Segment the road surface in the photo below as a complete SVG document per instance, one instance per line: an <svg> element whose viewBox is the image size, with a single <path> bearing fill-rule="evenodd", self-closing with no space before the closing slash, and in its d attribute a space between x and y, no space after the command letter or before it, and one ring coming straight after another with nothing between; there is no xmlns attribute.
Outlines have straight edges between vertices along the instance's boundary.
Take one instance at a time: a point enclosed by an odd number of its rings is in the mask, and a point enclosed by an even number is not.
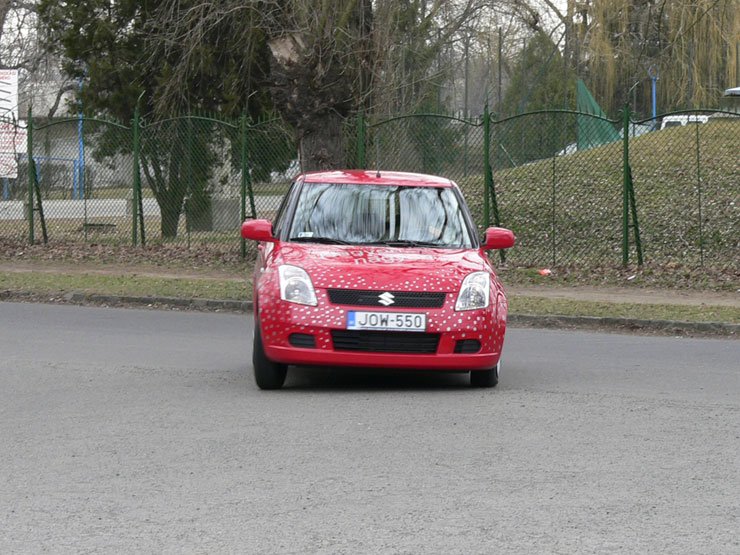
<svg viewBox="0 0 740 555"><path fill-rule="evenodd" d="M470 390L463 375L367 373L304 369L291 371L284 391L257 391L250 374L251 318L243 315L0 303L0 470L0 553L112 551L116 552L375 553L740 553L740 341L514 329L508 333L501 382L496 390Z"/></svg>

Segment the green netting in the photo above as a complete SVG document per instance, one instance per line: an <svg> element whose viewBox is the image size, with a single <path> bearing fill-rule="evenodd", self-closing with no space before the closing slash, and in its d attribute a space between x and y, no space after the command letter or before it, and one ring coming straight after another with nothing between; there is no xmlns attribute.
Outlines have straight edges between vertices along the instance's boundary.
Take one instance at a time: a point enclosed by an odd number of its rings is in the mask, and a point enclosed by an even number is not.
<svg viewBox="0 0 740 555"><path fill-rule="evenodd" d="M577 80L577 111L583 113L577 117L577 144L578 150L585 150L619 140L619 133L613 124L606 119L606 115L593 97L583 81L580 79ZM598 119L591 118L589 115L598 117Z"/></svg>

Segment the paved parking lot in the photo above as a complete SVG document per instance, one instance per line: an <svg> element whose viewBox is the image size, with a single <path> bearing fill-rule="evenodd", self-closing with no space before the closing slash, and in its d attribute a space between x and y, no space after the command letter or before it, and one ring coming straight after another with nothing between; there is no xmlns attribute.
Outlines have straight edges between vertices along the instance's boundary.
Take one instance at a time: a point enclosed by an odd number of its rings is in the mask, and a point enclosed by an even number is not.
<svg viewBox="0 0 740 555"><path fill-rule="evenodd" d="M556 553L595 552L728 553L740 551L740 433L740 341L512 329L507 341L501 384L494 390L470 390L463 375L369 373L304 369L290 372L284 391L260 392L250 376L251 319L247 316L1 303L2 356L0 360L0 553L116 551L295 553Z"/></svg>

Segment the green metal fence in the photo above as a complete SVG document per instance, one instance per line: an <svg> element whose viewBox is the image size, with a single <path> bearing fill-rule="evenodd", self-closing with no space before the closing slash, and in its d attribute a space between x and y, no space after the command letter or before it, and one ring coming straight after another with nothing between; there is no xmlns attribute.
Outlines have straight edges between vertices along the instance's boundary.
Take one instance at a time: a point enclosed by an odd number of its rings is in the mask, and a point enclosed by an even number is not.
<svg viewBox="0 0 740 555"><path fill-rule="evenodd" d="M666 114L655 120L632 121L627 109L618 121L580 112L553 110L523 114L500 120L488 113L474 121L436 114L409 115L376 122L360 116L347 122L348 166L423 172L448 176L461 186L479 226L500 225L514 229L519 244L505 255L510 264L528 267L559 266L601 267L634 264L699 267L738 271L740 247L740 118L731 113L706 111ZM238 239L239 222L248 217L272 218L299 165L293 132L279 120L256 123L190 116L149 123L137 115L128 125L83 117L47 122L28 116L28 128L6 121L1 166L0 236L20 242L70 242L83 244L217 246L247 254L248 245ZM15 142L7 140L8 129L14 129Z"/></svg>
<svg viewBox="0 0 740 555"><path fill-rule="evenodd" d="M528 267L559 266L598 267L637 264L699 267L737 271L740 267L740 118L730 113L714 111L675 112L653 120L633 121L626 108L620 120L610 120L596 115L562 110L537 111L500 120L486 113L481 121L467 121L435 115L422 115L385 120L367 125L366 144L357 150L364 153L366 166L436 173L450 177L459 183L480 226L501 225L515 230L518 246L506 253L508 263ZM667 116L678 116L687 124L660 130L660 123ZM709 116L705 123L695 123L697 115Z"/></svg>
<svg viewBox="0 0 740 555"><path fill-rule="evenodd" d="M6 122L6 128L13 128L22 139L0 153L0 166L4 172L0 202L0 234L4 239L17 241L122 245L219 245L245 253L247 244L239 241L238 226L247 217L271 217L297 168L297 157L292 131L278 120L253 123L246 120L226 121L206 117L190 116L149 123L137 117L128 125L89 118L70 118L47 122L28 115L31 125L26 128L17 122Z"/></svg>

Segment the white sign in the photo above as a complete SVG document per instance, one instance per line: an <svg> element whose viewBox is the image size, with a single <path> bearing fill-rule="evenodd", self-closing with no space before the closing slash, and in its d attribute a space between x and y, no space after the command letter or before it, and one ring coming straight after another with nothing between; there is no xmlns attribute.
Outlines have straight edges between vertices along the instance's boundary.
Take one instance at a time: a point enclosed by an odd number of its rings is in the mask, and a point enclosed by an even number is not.
<svg viewBox="0 0 740 555"><path fill-rule="evenodd" d="M27 130L24 122L20 121L16 124L0 121L0 178L17 178L17 154L27 154Z"/></svg>
<svg viewBox="0 0 740 555"><path fill-rule="evenodd" d="M18 69L0 69L0 117L9 120L18 120Z"/></svg>

